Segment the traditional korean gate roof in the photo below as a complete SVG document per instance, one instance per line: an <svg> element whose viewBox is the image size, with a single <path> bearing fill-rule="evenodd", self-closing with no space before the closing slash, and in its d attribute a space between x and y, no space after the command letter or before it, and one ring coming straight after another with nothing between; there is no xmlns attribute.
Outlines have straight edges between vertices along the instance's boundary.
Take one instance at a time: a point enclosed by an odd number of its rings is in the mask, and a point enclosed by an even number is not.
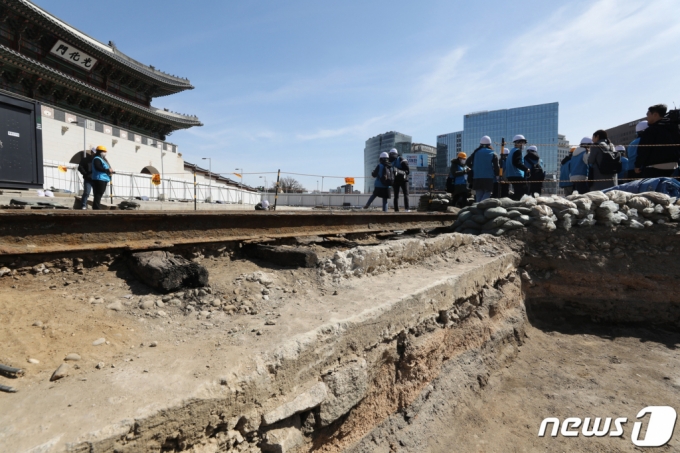
<svg viewBox="0 0 680 453"><path fill-rule="evenodd" d="M104 60L122 71L132 73L147 83L158 86L158 90L154 93L154 97L167 95L194 88L188 79L168 74L156 69L152 66L144 65L121 52L113 45L104 44L80 31L27 0L0 0L0 2L22 16L32 19L37 24L45 28L58 37L81 47L83 51L87 52L96 58Z"/></svg>
<svg viewBox="0 0 680 453"><path fill-rule="evenodd" d="M152 121L170 125L174 129L181 129L203 125L196 116L184 115L152 107L147 107L132 102L89 84L19 53L5 46L0 44L0 62L4 68L8 65L19 69L27 73L35 75L40 84L50 83L78 92L95 100L130 112Z"/></svg>

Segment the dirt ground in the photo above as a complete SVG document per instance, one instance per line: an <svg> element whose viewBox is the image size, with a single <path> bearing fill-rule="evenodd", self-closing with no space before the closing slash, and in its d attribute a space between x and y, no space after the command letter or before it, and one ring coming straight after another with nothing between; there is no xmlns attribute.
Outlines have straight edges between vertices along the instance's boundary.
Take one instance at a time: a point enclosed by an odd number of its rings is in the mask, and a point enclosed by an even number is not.
<svg viewBox="0 0 680 453"><path fill-rule="evenodd" d="M670 406L680 410L680 335L668 332L561 322L557 325L540 323L527 329L528 336L516 360L499 374L493 375L483 393L455 408L452 414L444 417L439 425L428 429L440 433L429 440L429 451L433 453L464 452L587 452L680 451L680 427L676 424L674 435L668 445L660 448L644 449L634 446L630 439L637 412L648 406ZM623 437L563 437L538 437L541 421L548 417L557 417L562 421L568 417L590 418L627 417ZM643 419L643 435L649 420L648 416Z"/></svg>

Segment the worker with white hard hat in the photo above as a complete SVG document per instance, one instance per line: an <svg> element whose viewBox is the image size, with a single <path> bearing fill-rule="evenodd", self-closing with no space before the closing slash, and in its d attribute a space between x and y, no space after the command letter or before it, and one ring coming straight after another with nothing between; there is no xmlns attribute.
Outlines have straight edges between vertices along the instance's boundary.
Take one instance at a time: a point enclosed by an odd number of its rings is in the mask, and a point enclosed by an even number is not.
<svg viewBox="0 0 680 453"><path fill-rule="evenodd" d="M529 194L533 195L537 193L540 195L542 194L543 181L545 180L545 172L543 169L543 163L539 156L537 147L532 145L526 149L526 154L524 157L524 163L530 171L530 175L527 179L529 186Z"/></svg>
<svg viewBox="0 0 680 453"><path fill-rule="evenodd" d="M373 192L371 196L364 207L364 209L368 209L374 200L378 197L382 198L382 210L387 213L388 207L388 201L390 197L390 189L394 181L394 170L389 162L389 154L386 152L382 152L379 156L379 162L375 169L373 170L372 175L375 179Z"/></svg>
<svg viewBox="0 0 680 453"><path fill-rule="evenodd" d="M648 128L648 121L645 120L638 122L635 128L637 137L628 145L627 154L628 159L627 174L628 179L636 179L641 177L641 174L636 174L635 169L635 163L637 158L638 152L638 146L640 142L642 133Z"/></svg>
<svg viewBox="0 0 680 453"><path fill-rule="evenodd" d="M480 146L467 158L466 165L472 169L473 185L475 192L475 198L478 203L490 197L493 191L493 186L499 173L499 159L497 154L492 149L490 136L483 136L480 140Z"/></svg>
<svg viewBox="0 0 680 453"><path fill-rule="evenodd" d="M409 189L408 191L409 184L408 177L410 173L410 169L407 160L399 156L397 148L392 148L389 153L389 161L394 169L395 174L393 187L394 189L394 211L399 213L399 198L400 190L403 192L404 200L405 212L410 212L409 199Z"/></svg>
<svg viewBox="0 0 680 453"><path fill-rule="evenodd" d="M629 160L626 156L626 147L622 145L616 145L615 150L620 156L621 166L621 170L617 176L617 180L618 184L626 183L625 179L627 179L627 169L629 164Z"/></svg>
<svg viewBox="0 0 680 453"><path fill-rule="evenodd" d="M527 177L530 176L530 171L526 166L523 159L523 149L527 142L526 138L522 135L515 135L513 138L514 147L510 150L507 158L505 162L505 170L504 172L506 179L512 183L514 193L512 198L518 200L524 195L528 193L528 186L526 182Z"/></svg>
<svg viewBox="0 0 680 453"><path fill-rule="evenodd" d="M574 190L581 194L587 193L589 190L588 180L589 174L589 166L588 161L589 149L593 142L590 137L585 137L581 139L580 144L573 153L570 166L570 179L574 184Z"/></svg>

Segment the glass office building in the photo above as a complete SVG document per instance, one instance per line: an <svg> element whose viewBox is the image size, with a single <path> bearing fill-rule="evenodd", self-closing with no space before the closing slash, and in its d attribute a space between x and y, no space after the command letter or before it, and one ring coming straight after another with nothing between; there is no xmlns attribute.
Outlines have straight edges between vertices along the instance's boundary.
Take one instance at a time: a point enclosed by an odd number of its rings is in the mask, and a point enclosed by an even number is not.
<svg viewBox="0 0 680 453"><path fill-rule="evenodd" d="M456 157L458 153L462 151L462 147L463 131L450 133L437 136L436 176L435 179L435 190L445 190L445 185L447 176L450 170L450 161Z"/></svg>
<svg viewBox="0 0 680 453"><path fill-rule="evenodd" d="M398 132L390 131L368 139L365 144L364 157L364 193L372 193L375 179L370 175L378 164L380 152L389 152L392 148L396 148L400 155L411 153L412 141L412 137Z"/></svg>
<svg viewBox="0 0 680 453"><path fill-rule="evenodd" d="M558 147L558 113L559 103L552 103L509 109L471 113L464 116L464 130L461 149L469 155L479 146L479 141L482 136L487 135L491 137L494 149L500 154L500 142L505 137L508 149L512 148L512 139L517 133L525 136L529 145L537 146L539 155L543 161L543 166L546 173L546 179L552 179L552 175L559 174Z"/></svg>

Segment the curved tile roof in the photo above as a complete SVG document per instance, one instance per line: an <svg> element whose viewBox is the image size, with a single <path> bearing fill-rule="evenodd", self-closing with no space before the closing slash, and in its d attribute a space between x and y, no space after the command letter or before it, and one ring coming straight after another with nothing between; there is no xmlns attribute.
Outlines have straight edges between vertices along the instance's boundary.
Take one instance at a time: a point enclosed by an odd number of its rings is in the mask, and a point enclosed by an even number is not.
<svg viewBox="0 0 680 453"><path fill-rule="evenodd" d="M114 47L104 44L80 31L79 30L27 0L3 0L4 3L19 12L39 18L57 34L62 36L65 34L72 38L75 43L81 45L84 51L92 52L94 56L118 63L172 89L176 92L194 88L188 79L171 75L141 63L124 54Z"/></svg>
<svg viewBox="0 0 680 453"><path fill-rule="evenodd" d="M56 83L71 87L101 101L132 111L136 114L156 121L160 121L171 124L179 128L185 128L202 125L197 116L183 115L153 107L149 108L129 101L111 93L88 84L78 79L28 57L0 44L0 59L5 59L12 64L30 71Z"/></svg>

